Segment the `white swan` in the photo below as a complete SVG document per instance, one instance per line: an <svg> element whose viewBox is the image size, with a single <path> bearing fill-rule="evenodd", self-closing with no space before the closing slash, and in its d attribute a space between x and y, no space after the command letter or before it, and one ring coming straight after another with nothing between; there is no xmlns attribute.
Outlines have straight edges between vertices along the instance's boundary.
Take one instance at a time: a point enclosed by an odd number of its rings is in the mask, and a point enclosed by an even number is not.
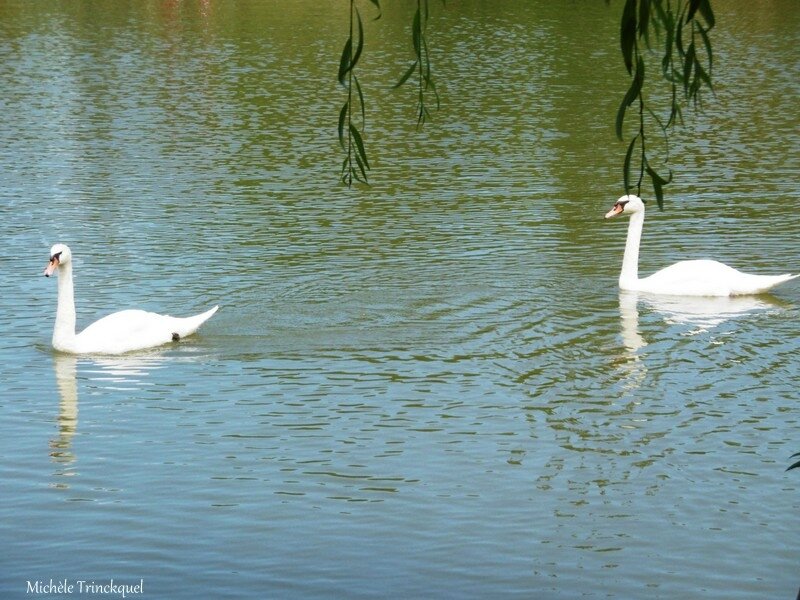
<svg viewBox="0 0 800 600"><path fill-rule="evenodd" d="M645 214L645 204L637 195L627 195L619 198L610 211L604 215L606 219L622 214L630 215L627 239L619 281L619 287L623 290L639 291L663 295L694 296L730 296L756 294L764 292L775 286L798 276L788 274L773 276L746 274L714 260L690 260L676 263L642 279L638 278L638 256Z"/></svg>
<svg viewBox="0 0 800 600"><path fill-rule="evenodd" d="M193 333L218 310L217 306L201 314L184 318L179 318L138 310L125 310L108 315L90 325L77 335L72 268L72 256L69 247L63 244L55 244L51 249L49 262L43 274L48 277L58 271L58 302L52 344L56 350L74 354L118 354L158 346L187 336Z"/></svg>

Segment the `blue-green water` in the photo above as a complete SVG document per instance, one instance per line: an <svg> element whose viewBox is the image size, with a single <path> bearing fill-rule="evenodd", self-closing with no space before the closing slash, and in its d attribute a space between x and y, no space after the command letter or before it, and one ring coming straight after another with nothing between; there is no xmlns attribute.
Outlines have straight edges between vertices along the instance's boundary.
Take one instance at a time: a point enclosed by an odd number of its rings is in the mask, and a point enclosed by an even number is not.
<svg viewBox="0 0 800 600"><path fill-rule="evenodd" d="M620 295L616 287L626 227L601 217L621 192L622 144L613 137L613 117L626 84L616 38L619 6L464 2L433 13L431 43L443 106L421 133L415 132L413 92L388 88L410 59L409 14L388 6L382 21L370 22L362 83L367 84L371 188L340 188L336 120L344 94L334 81L346 22L338 3L5 2L0 8L0 212L0 483L0 596L22 598L30 581L143 583L146 598L261 597L792 598L797 592L800 473L783 471L800 448L798 284L759 299L682 301ZM800 22L788 2L766 5L735 2L718 7L717 97L674 138L670 162L676 173L663 214L650 210L640 264L645 274L681 258L710 256L754 273L800 272L798 61ZM79 328L113 310L133 307L189 315L216 303L223 307L198 335L163 349L112 359L60 356L49 348L57 288L40 273L56 240L70 244L74 253Z"/></svg>

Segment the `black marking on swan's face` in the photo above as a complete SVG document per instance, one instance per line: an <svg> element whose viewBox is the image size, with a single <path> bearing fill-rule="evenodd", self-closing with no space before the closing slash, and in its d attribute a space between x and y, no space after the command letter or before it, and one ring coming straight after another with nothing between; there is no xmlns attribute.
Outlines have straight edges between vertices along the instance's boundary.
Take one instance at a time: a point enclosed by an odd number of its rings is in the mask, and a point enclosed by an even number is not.
<svg viewBox="0 0 800 600"><path fill-rule="evenodd" d="M625 207L629 202L629 200L621 198L615 202L611 210L610 210L605 214L605 218L608 219L613 218L623 213L625 209Z"/></svg>
<svg viewBox="0 0 800 600"><path fill-rule="evenodd" d="M59 252L52 254L48 264L44 271L44 275L49 278L56 270L60 266L61 262L61 258L62 252Z"/></svg>

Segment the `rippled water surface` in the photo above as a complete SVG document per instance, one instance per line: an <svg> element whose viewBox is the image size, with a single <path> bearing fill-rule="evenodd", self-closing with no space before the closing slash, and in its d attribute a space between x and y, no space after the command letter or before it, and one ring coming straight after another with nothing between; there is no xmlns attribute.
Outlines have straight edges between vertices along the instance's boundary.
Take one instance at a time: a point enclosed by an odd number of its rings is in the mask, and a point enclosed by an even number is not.
<svg viewBox="0 0 800 600"><path fill-rule="evenodd" d="M434 4L430 44L443 106L420 133L415 130L413 89L389 89L410 60L409 11L388 5L381 20L368 23L363 70L372 186L349 190L340 186L336 120L344 95L334 79L347 22L337 2L83 2L0 4L0 240L0 481L0 596L24 597L28 581L71 580L143 584L146 598L263 597L794 598L799 585L800 471L784 471L800 447L798 283L759 298L682 300L620 294L616 287L626 225L601 219L620 192L624 144L614 138L613 118L626 82L618 53L618 3L471 2ZM666 211L649 210L640 267L646 273L681 258L710 256L753 272L800 272L798 57L800 19L787 2L721 4L714 43L717 92L673 139ZM192 314L218 303L222 309L196 336L157 350L114 358L64 356L50 350L57 284L40 276L54 242L68 242L74 253L79 328L114 309L137 307L172 314Z"/></svg>

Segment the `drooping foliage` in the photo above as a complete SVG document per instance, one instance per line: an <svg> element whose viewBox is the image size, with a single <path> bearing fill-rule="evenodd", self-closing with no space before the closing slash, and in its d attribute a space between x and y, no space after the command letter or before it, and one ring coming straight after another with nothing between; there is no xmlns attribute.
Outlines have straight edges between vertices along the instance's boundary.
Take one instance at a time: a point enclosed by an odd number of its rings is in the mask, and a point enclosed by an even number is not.
<svg viewBox="0 0 800 600"><path fill-rule="evenodd" d="M661 163L668 163L668 138L670 129L682 120L682 110L687 105L700 106L703 90L713 92L712 79L713 55L709 33L716 23L710 0L625 0L621 15L620 44L623 62L631 81L619 107L616 118L616 135L622 141L626 140L626 117L635 111L636 121L623 160L623 182L626 194L634 190L640 195L645 176L649 177L658 205L663 208L664 188L672 179L673 173L654 166L650 136L654 125L660 132L664 150ZM355 181L367 183L370 168L363 135L366 113L363 91L355 71L364 47L363 23L355 0L349 0L349 34L341 57L338 78L348 95L339 115L339 140L345 155L340 178L348 187ZM436 109L441 105L433 76L427 34L430 12L429 0L416 0L416 9L411 26L411 37L414 59L395 85L395 89L412 81L417 87L417 128L422 127L430 116L431 98ZM648 91L666 83L670 100L666 111L659 112L650 102ZM653 82L645 73L660 54L660 78ZM377 10L380 19L380 0L369 0Z"/></svg>
<svg viewBox="0 0 800 600"><path fill-rule="evenodd" d="M639 196L645 174L649 177L659 206L663 209L663 187L672 180L672 170L666 176L656 171L648 154L649 125L655 124L660 130L664 140L668 140L669 129L682 120L682 107L690 103L696 106L700 104L703 90L713 91L712 82L713 53L709 33L716 23L710 0L626 0L621 17L620 40L623 62L632 81L620 105L616 119L616 135L623 142L625 138L624 121L631 107L637 111L637 128L628 145L623 164L623 180L626 194L634 188ZM650 81L646 76L649 54L659 44L662 51L660 63L661 76L669 88L670 103L665 115L660 115L652 106L646 94ZM637 172L638 176L634 185L631 177ZM638 148L638 158L633 156ZM638 159L638 169L633 168Z"/></svg>
<svg viewBox="0 0 800 600"><path fill-rule="evenodd" d="M417 81L417 122L418 128L423 126L430 114L427 102L428 94L432 94L437 110L440 106L440 100L432 74L430 57L426 32L430 15L429 4L428 0L417 0L417 7L412 23L412 43L415 55L415 59L394 87L398 88L404 84L414 75Z"/></svg>
<svg viewBox="0 0 800 600"><path fill-rule="evenodd" d="M340 179L350 187L354 181L367 183L370 166L364 143L364 132L366 120L366 112L363 91L355 70L364 48L364 32L362 19L355 0L349 0L349 26L348 37L341 56L338 77L339 83L347 90L347 97L340 111L338 129L340 145L345 153ZM432 95L437 110L441 104L432 73L427 35L427 27L430 16L429 0L416 0L416 9L412 22L412 45L415 59L393 88L397 88L416 79L417 89L417 126L422 127L431 114L429 99ZM380 0L369 0L378 11L377 21L381 15Z"/></svg>
<svg viewBox="0 0 800 600"><path fill-rule="evenodd" d="M366 121L366 112L363 91L355 71L364 47L364 31L362 19L355 0L349 0L349 34L341 55L337 81L347 90L346 99L340 111L338 127L339 142L345 154L341 172L341 181L350 187L354 181L367 182L367 173L370 169L362 134ZM377 18L381 18L379 0L370 0L379 11ZM360 115L360 130L358 117Z"/></svg>

